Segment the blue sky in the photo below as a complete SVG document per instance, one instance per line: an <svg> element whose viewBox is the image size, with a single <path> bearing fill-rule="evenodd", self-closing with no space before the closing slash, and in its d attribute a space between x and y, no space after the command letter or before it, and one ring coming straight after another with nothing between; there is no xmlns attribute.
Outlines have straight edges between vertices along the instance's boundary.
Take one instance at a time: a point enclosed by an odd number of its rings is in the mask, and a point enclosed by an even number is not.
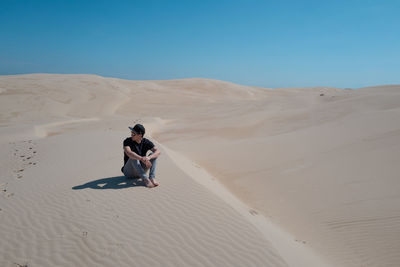
<svg viewBox="0 0 400 267"><path fill-rule="evenodd" d="M356 1L251 1L207 1L157 1L151 0L133 1L72 1L36 1L0 0L0 75L28 73L88 73L134 80L191 78L196 77L217 79L248 85L268 87L330 86L344 88L356 88L365 86L385 84L400 84L400 1L370 0Z"/></svg>

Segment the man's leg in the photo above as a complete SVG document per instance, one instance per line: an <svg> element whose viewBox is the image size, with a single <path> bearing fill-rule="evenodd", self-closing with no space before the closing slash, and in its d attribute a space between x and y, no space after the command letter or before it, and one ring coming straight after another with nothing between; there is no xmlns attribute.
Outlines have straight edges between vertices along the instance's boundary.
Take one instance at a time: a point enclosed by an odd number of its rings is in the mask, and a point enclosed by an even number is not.
<svg viewBox="0 0 400 267"><path fill-rule="evenodd" d="M151 168L150 166L149 178L151 182L152 182L154 186L158 186L159 184L155 179L155 174L157 162L157 159L155 158L153 159L150 160L150 161L152 164Z"/></svg>
<svg viewBox="0 0 400 267"><path fill-rule="evenodd" d="M137 178L139 177L135 176L134 170L132 164L131 159L128 159L128 160L124 166L122 170L122 171L127 178Z"/></svg>
<svg viewBox="0 0 400 267"><path fill-rule="evenodd" d="M157 162L157 159L155 158L153 159L150 160L150 161L152 164L151 168L150 166L149 178L153 178L153 179L155 178L155 174Z"/></svg>
<svg viewBox="0 0 400 267"><path fill-rule="evenodd" d="M151 185L151 181L148 178L146 172L146 171L141 164L142 163L138 160L136 160L128 159L128 160L123 169L124 175L129 178L142 178L144 182L147 187L154 187Z"/></svg>

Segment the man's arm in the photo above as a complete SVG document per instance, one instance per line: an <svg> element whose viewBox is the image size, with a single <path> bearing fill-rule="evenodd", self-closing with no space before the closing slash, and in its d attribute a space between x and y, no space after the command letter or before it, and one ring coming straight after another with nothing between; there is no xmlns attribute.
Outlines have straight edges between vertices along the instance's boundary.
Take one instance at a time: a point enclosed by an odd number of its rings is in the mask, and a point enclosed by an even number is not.
<svg viewBox="0 0 400 267"><path fill-rule="evenodd" d="M158 147L155 146L150 150L154 153L149 156L148 157L149 160L154 159L159 157L157 156L159 156L161 152L158 148Z"/></svg>
<svg viewBox="0 0 400 267"><path fill-rule="evenodd" d="M150 168L152 166L152 162L151 164L150 160L155 159L160 155L160 150L156 147L155 146L151 149L150 149L153 153L150 155L145 157L144 156L142 161L143 161L147 168Z"/></svg>
<svg viewBox="0 0 400 267"><path fill-rule="evenodd" d="M130 158L134 160L137 160L144 161L145 159L146 158L139 155L132 151L130 147L128 146L124 146L124 151L126 155Z"/></svg>

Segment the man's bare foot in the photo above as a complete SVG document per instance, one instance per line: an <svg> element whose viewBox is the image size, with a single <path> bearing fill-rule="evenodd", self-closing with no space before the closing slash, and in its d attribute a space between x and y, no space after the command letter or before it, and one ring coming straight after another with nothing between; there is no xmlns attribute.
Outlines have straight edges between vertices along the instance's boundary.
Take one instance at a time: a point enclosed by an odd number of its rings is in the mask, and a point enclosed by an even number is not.
<svg viewBox="0 0 400 267"><path fill-rule="evenodd" d="M150 178L151 183L155 186L154 187L158 186L159 184L154 178Z"/></svg>
<svg viewBox="0 0 400 267"><path fill-rule="evenodd" d="M143 181L146 187L150 188L154 187L154 185L150 180L146 178L147 179L143 179Z"/></svg>

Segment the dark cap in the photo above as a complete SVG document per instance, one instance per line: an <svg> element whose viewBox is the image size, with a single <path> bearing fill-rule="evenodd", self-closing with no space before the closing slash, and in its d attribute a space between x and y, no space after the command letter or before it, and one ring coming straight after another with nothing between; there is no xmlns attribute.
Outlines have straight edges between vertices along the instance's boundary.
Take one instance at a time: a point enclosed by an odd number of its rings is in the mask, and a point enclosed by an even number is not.
<svg viewBox="0 0 400 267"><path fill-rule="evenodd" d="M128 128L136 134L140 134L143 135L145 134L145 130L144 126L140 124L136 124L134 127L130 127Z"/></svg>

